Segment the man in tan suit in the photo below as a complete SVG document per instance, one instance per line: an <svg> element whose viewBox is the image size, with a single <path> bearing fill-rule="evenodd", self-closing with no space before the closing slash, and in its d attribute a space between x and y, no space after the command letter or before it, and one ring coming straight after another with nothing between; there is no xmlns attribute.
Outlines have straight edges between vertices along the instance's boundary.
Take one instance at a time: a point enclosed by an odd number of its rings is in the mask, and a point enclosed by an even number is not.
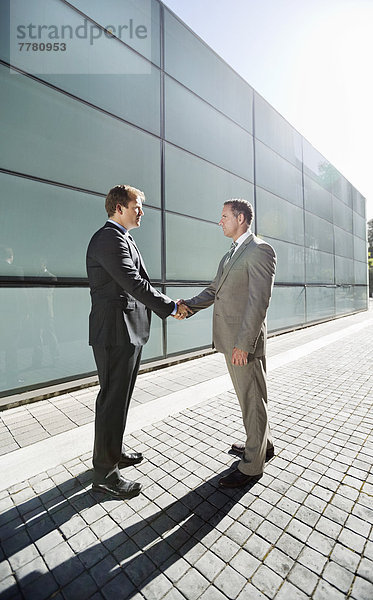
<svg viewBox="0 0 373 600"><path fill-rule="evenodd" d="M265 462L274 456L273 442L268 423L267 408L266 364L265 354L266 346L266 314L270 299L275 274L276 256L272 247L251 232L250 227L253 217L253 209L250 203L241 199L232 199L224 203L220 224L223 229L224 235L232 239L231 250L221 260L214 280L208 287L195 297L178 302L185 304L193 313L208 307L214 303L213 324L213 344L216 349L224 354L229 372L241 407L246 436L246 443L233 443L232 448L237 454L242 454L238 467L227 476L220 479L219 484L224 487L242 487L259 479L262 475Z"/></svg>

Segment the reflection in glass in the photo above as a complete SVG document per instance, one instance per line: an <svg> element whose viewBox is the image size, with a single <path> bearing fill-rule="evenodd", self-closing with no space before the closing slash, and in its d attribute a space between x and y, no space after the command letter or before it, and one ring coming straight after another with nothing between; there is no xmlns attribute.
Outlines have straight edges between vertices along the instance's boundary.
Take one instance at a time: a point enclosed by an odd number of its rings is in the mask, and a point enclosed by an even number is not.
<svg viewBox="0 0 373 600"><path fill-rule="evenodd" d="M272 245L276 252L277 257L276 276L276 283L303 283L305 279L304 247L284 242L266 237L265 241Z"/></svg>
<svg viewBox="0 0 373 600"><path fill-rule="evenodd" d="M231 240L223 235L221 228L217 225L206 223L172 214L166 214L166 238L167 260L167 280L211 281L215 276L220 259L229 249ZM183 259L187 256L187 260Z"/></svg>
<svg viewBox="0 0 373 600"><path fill-rule="evenodd" d="M165 188L166 208L173 211L216 222L219 220L223 203L230 198L243 198L253 203L253 184L209 163L171 145L166 144L165 153L165 177L166 183Z"/></svg>
<svg viewBox="0 0 373 600"><path fill-rule="evenodd" d="M304 234L303 211L301 208L297 207L283 199L275 196L267 191L257 187L256 204L256 224L259 237L269 237L299 244L304 246Z"/></svg>
<svg viewBox="0 0 373 600"><path fill-rule="evenodd" d="M333 230L332 224L325 220L316 216L306 212L305 215L305 246L317 250L322 250L328 252L333 253L334 249Z"/></svg>
<svg viewBox="0 0 373 600"><path fill-rule="evenodd" d="M2 109L0 132L2 139L8 140L0 157L0 163L3 168L61 183L106 194L111 187L118 183L128 182L152 196L151 204L160 205L160 142L152 136L89 107L25 76L10 73L6 67L0 66L0 102ZM24 123L25 107L27 105L27 128Z"/></svg>
<svg viewBox="0 0 373 600"><path fill-rule="evenodd" d="M171 318L167 320L167 352L170 354L179 352L186 350L197 349L203 347L211 347L212 341L212 316L213 306L207 309L201 310L193 316L183 321L177 321ZM166 293L175 300L181 298L185 299L193 297L202 291L205 287L168 287Z"/></svg>
<svg viewBox="0 0 373 600"><path fill-rule="evenodd" d="M268 312L268 331L270 332L303 324L305 321L305 289L302 287L278 287L274 286L272 296Z"/></svg>
<svg viewBox="0 0 373 600"><path fill-rule="evenodd" d="M323 252L310 248L305 248L306 266L306 282L311 283L330 284L334 283L334 255L329 253Z"/></svg>
<svg viewBox="0 0 373 600"><path fill-rule="evenodd" d="M332 197L329 191L326 190L312 179L306 175L304 175L304 187L305 209L309 212L314 214L328 221L333 222L333 218Z"/></svg>
<svg viewBox="0 0 373 600"><path fill-rule="evenodd" d="M328 318L333 318L335 314L335 288L331 287L309 287L306 289L307 301L307 322L310 322Z"/></svg>
<svg viewBox="0 0 373 600"><path fill-rule="evenodd" d="M252 133L252 112L253 90L244 80L205 44L199 39L183 24L165 9L165 71L207 101Z"/></svg>
<svg viewBox="0 0 373 600"><path fill-rule="evenodd" d="M49 381L78 377L95 372L95 368L91 349L88 345L88 318L90 307L89 289L55 288L47 284L43 287L13 288L0 288L0 301L2 308L0 312L0 327L2 334L0 338L0 393L13 388L30 389L30 386L43 385ZM48 281L52 278L46 275Z"/></svg>
<svg viewBox="0 0 373 600"><path fill-rule="evenodd" d="M183 87L168 77L165 78L165 127L167 140L216 164L250 181L253 181L253 144L251 135Z"/></svg>
<svg viewBox="0 0 373 600"><path fill-rule="evenodd" d="M274 150L284 158L291 162L300 169L302 168L302 142L301 135L267 102L262 98L259 94L255 93L255 137Z"/></svg>
<svg viewBox="0 0 373 600"><path fill-rule="evenodd" d="M255 170L256 168L256 181L257 185L303 208L302 172L256 139L255 141L256 157Z"/></svg>

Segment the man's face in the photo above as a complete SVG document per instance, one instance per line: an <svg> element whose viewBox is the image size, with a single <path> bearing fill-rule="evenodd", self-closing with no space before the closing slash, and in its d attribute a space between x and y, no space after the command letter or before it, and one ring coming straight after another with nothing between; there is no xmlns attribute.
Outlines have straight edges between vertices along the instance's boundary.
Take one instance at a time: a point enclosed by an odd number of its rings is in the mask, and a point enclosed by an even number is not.
<svg viewBox="0 0 373 600"><path fill-rule="evenodd" d="M218 224L222 227L224 235L235 240L239 237L238 233L239 229L239 222L238 217L235 216L231 209L231 205L224 205L223 208L221 218Z"/></svg>
<svg viewBox="0 0 373 600"><path fill-rule="evenodd" d="M144 214L142 207L142 202L141 197L138 196L129 201L128 207L121 206L122 213L121 211L120 216L120 223L128 230L139 227L141 223L141 218Z"/></svg>

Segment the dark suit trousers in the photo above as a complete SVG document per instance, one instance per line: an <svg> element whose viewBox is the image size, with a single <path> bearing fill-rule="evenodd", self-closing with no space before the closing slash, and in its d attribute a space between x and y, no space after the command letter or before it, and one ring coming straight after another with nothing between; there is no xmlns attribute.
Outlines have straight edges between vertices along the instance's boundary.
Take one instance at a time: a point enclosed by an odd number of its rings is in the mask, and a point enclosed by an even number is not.
<svg viewBox="0 0 373 600"><path fill-rule="evenodd" d="M109 347L93 346L93 350L98 372L99 382L101 388L96 400L95 431L93 458L94 475L92 480L96 483L115 482L120 475L118 464L122 451L123 436L125 428L129 406L140 363L142 346L127 345Z"/></svg>

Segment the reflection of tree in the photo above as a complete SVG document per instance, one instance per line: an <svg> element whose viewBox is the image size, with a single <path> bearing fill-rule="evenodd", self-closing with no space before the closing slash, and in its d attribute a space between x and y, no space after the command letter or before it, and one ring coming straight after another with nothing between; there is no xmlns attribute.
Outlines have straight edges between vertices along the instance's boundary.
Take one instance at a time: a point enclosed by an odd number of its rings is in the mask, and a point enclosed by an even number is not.
<svg viewBox="0 0 373 600"><path fill-rule="evenodd" d="M369 275L369 296L373 298L373 219L368 220L368 255Z"/></svg>
<svg viewBox="0 0 373 600"><path fill-rule="evenodd" d="M323 161L318 164L318 175L320 182L324 187L330 191L332 191L333 186L337 181L340 175L333 165L327 161Z"/></svg>

